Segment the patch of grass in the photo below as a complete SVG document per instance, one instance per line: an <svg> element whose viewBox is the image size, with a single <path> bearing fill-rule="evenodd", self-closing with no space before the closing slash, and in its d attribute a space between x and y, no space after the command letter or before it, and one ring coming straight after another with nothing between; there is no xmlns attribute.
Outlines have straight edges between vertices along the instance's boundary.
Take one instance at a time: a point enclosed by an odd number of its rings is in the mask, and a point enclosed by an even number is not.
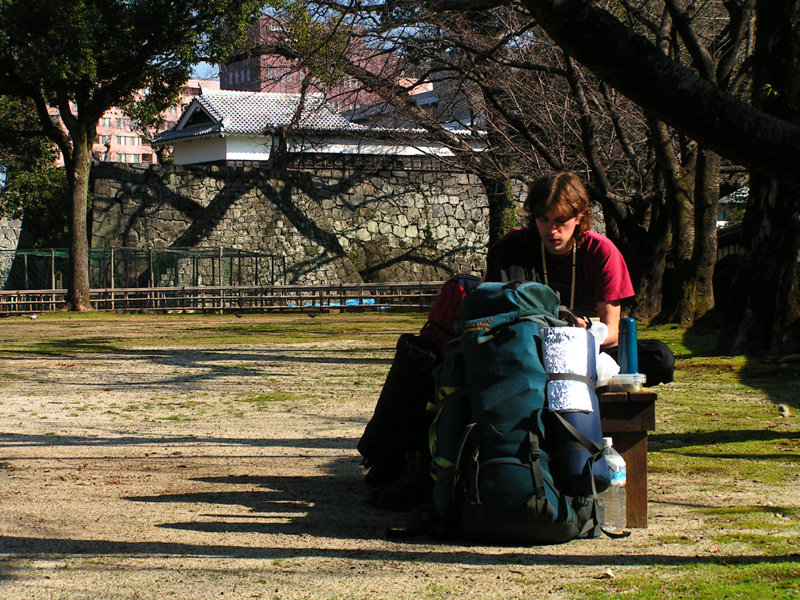
<svg viewBox="0 0 800 600"><path fill-rule="evenodd" d="M192 420L191 417L176 414L164 417L161 419L165 421L182 422L188 422Z"/></svg>
<svg viewBox="0 0 800 600"><path fill-rule="evenodd" d="M745 546L749 551L768 556L788 556L800 552L800 535L795 534L757 533L735 532L714 535L712 539L719 544L733 544L737 546Z"/></svg>
<svg viewBox="0 0 800 600"><path fill-rule="evenodd" d="M641 339L656 339L660 340L670 347L677 360L681 361L695 357L706 357L714 355L717 341L716 334L712 331L700 331L688 329L675 325L662 325L658 326L639 326L638 335Z"/></svg>
<svg viewBox="0 0 800 600"><path fill-rule="evenodd" d="M160 349L166 346L186 349L207 347L211 345L275 344L293 345L319 341L356 340L369 340L371 345L378 344L393 347L400 333L417 331L425 323L426 315L422 313L402 313L387 315L375 313L323 314L312 320L307 314L284 315L247 315L242 319L236 319L230 315L169 315L165 314L139 315L104 313L49 313L44 322L37 322L33 327L28 320L8 322L9 335L0 340L0 356L67 356L81 354L123 351L135 347L144 340L157 344Z"/></svg>
<svg viewBox="0 0 800 600"><path fill-rule="evenodd" d="M74 339L56 339L41 341L19 348L14 349L14 354L31 355L50 357L71 357L81 354L95 354L120 350L119 341L109 337L98 336L93 337Z"/></svg>
<svg viewBox="0 0 800 600"><path fill-rule="evenodd" d="M228 322L198 332L201 340L208 342L235 344L265 343L285 345L293 345L321 341L333 341L349 339L364 339L385 340L393 345L400 333L418 330L425 323L426 315L419 313L408 313L396 314L387 319L384 315L377 313L355 313L349 314L320 315L313 320L304 314L275 316L266 321L256 315L232 322ZM194 345L192 341L196 334L190 331L182 341L190 346Z"/></svg>
<svg viewBox="0 0 800 600"><path fill-rule="evenodd" d="M663 339L676 355L675 382L657 387L656 432L649 437L648 471L655 479L664 474L686 482L696 494L718 499L722 494L731 494L731 506L686 508L703 520L699 534L719 547L714 564L700 563L625 572L609 581L580 587L574 597L650 599L800 598L800 511L796 494L787 494L780 506L759 506L735 505L744 480L749 487L774 490L797 486L800 469L800 423L799 419L800 377L771 356L733 357L715 355L716 336L669 327L642 330L641 336ZM662 543L689 545L696 543L692 536L675 532L658 538ZM792 417L783 418L776 405L787 404L792 410Z"/></svg>
<svg viewBox="0 0 800 600"><path fill-rule="evenodd" d="M782 418L778 410L778 403L799 409L800 383L796 374L781 367L779 362L769 357L734 357L714 355L716 339L712 333L698 333L674 327L643 329L642 336L665 340L676 355L675 382L654 388L659 395L656 407L656 432L649 437L649 468L652 473L701 476L707 479L710 488L733 489L741 477L771 485L786 482L787 473L797 473L800 465L800 426L796 418Z"/></svg>
<svg viewBox="0 0 800 600"><path fill-rule="evenodd" d="M715 600L739 598L766 600L778 599L789 600L800 598L800 564L788 559L780 562L764 562L753 564L692 564L679 567L662 567L624 575L589 586L569 586L575 598L591 598L595 600L615 600L621 597L631 600Z"/></svg>
<svg viewBox="0 0 800 600"><path fill-rule="evenodd" d="M699 513L705 515L708 524L719 529L721 532L712 537L714 541L721 544L738 544L747 546L752 551L772 556L787 555L800 553L800 506L776 506L764 505L762 506L732 506L728 507L699 509Z"/></svg>
<svg viewBox="0 0 800 600"><path fill-rule="evenodd" d="M649 456L649 470L654 473L716 476L730 485L743 478L755 480L765 483L778 484L786 481L787 474L796 472L800 463L800 455L790 451L782 451L780 448L793 444L793 440L780 437L779 432L775 435L753 440L739 439L725 441L726 436L719 432L711 432L706 438L705 443L690 439L697 436L687 435L685 440L675 440L674 436L664 436L659 438L660 442L653 445ZM729 436L747 437L747 432L729 432ZM720 438L719 443L710 439L715 435ZM678 447L669 448L670 443Z"/></svg>
<svg viewBox="0 0 800 600"><path fill-rule="evenodd" d="M289 392L281 391L274 391L274 392L259 394L245 394L240 396L236 401L258 404L264 404L276 402L284 402L288 401L299 400L300 397Z"/></svg>
<svg viewBox="0 0 800 600"><path fill-rule="evenodd" d="M689 536L679 535L666 535L662 536L657 536L658 541L664 544L675 544L692 545L698 543L695 539L690 538Z"/></svg>
<svg viewBox="0 0 800 600"><path fill-rule="evenodd" d="M433 600L440 599L448 599L453 597L453 591L451 587L440 583L433 583L427 585L424 590L423 597Z"/></svg>

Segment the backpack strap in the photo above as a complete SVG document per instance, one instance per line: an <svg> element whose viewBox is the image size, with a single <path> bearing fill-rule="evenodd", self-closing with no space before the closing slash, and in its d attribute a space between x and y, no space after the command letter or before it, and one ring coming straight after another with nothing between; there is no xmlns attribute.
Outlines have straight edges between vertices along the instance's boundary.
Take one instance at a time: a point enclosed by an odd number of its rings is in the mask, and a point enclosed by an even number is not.
<svg viewBox="0 0 800 600"><path fill-rule="evenodd" d="M549 411L572 436L580 446L592 453L592 463L595 459L595 456L602 454L603 447L598 444L589 438L582 432L571 424L558 412L554 411ZM558 451L550 454L554 460L576 449L574 445L565 445ZM594 487L594 478L592 478L592 484Z"/></svg>
<svg viewBox="0 0 800 600"><path fill-rule="evenodd" d="M598 511L598 499L599 495L596 488L593 466L594 461L602 455L603 448L586 436L579 430L566 421L558 412L552 412L566 429L576 438L578 444L593 453L589 460L588 468L591 475L592 497L593 505L591 511L591 517L582 528L581 535L588 534L595 526L599 526L601 531L607 536L614 539L620 539L630 536L631 532L627 531L619 533L608 532L600 526L600 522ZM551 454L554 460L561 455L574 449L574 445Z"/></svg>
<svg viewBox="0 0 800 600"><path fill-rule="evenodd" d="M460 388L442 388L438 399L435 404L433 403L428 403L427 410L441 412L442 409L453 401L466 397L468 394L468 388L465 386Z"/></svg>
<svg viewBox="0 0 800 600"><path fill-rule="evenodd" d="M435 417L432 421L428 431L428 444L432 460L432 465L438 466L444 468L449 468L453 466L453 463L439 456L436 450L436 435L439 419L443 413L443 409L452 402L464 398L468 396L468 389L466 386L461 388L442 388L440 391L440 396L436 403L428 403L427 410L435 413ZM433 471L432 475L435 481L437 478ZM461 445L459 445L459 453L461 450Z"/></svg>
<svg viewBox="0 0 800 600"><path fill-rule="evenodd" d="M571 373L547 373L546 375L547 381L567 380L578 381L584 383L592 389L596 389L596 381L587 376Z"/></svg>
<svg viewBox="0 0 800 600"><path fill-rule="evenodd" d="M548 521L552 520L555 514L554 508L546 496L546 485L541 467L541 451L539 443L539 436L529 428L528 434L531 460L530 464L535 493L527 502L528 508L538 517L543 517Z"/></svg>
<svg viewBox="0 0 800 600"><path fill-rule="evenodd" d="M451 338L456 337L456 333L450 328L434 320L428 319L425 323L420 330L420 332L424 332L427 328L434 328L442 332Z"/></svg>
<svg viewBox="0 0 800 600"><path fill-rule="evenodd" d="M537 515L542 515L547 520L551 520L555 514L555 509L551 503L547 498L546 491L546 484L541 465L541 458L542 454L539 435L534 430L534 426L543 410L542 408L537 408L531 414L529 419L528 434L530 458L530 468L535 492L528 501L527 507Z"/></svg>
<svg viewBox="0 0 800 600"><path fill-rule="evenodd" d="M459 441L452 492L455 502L459 501L455 496L457 487L464 476L468 474L469 470L470 464L474 464L474 473L471 479L471 484L467 490L467 496L471 504L480 504L480 494L478 488L478 482L480 467L478 459L480 448L480 431L475 422L467 425L463 431ZM467 443L471 440L472 449L468 461L464 459L467 448Z"/></svg>

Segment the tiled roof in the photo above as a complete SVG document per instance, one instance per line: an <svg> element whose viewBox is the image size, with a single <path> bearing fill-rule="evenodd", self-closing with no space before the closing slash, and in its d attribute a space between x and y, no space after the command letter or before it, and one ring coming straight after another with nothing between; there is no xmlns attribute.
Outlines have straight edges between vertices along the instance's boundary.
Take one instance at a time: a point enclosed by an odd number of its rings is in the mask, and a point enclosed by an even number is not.
<svg viewBox="0 0 800 600"><path fill-rule="evenodd" d="M208 122L200 124L187 126L179 130L174 128L166 131L156 136L151 143L163 143L177 139L192 137L197 137L213 133L217 133L221 131L221 127L219 123Z"/></svg>
<svg viewBox="0 0 800 600"><path fill-rule="evenodd" d="M155 138L154 143L164 143L177 139L219 133L261 135L291 125L301 99L301 94L253 92L221 90L203 90L202 95L196 97L183 114L176 128L166 131ZM321 95L306 95L303 111L298 126L300 130L307 132L345 133L364 132L374 129L348 121L335 112L325 101ZM187 125L182 128L187 116L201 108L211 119L197 124L190 118Z"/></svg>

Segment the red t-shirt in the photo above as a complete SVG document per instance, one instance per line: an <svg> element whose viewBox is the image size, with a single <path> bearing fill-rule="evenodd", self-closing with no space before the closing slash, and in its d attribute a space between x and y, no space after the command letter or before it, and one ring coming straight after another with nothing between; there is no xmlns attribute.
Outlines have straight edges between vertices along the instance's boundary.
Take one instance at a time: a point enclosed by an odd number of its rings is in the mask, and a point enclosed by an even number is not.
<svg viewBox="0 0 800 600"><path fill-rule="evenodd" d="M575 302L573 309L584 314L593 314L596 309L596 303L620 301L635 295L626 264L620 252L609 239L593 231L587 231L582 236L576 258ZM526 279L544 283L541 242L537 229L527 227L512 230L502 238L490 249L487 259L487 272L485 277L486 281L500 281L512 279ZM572 253L554 255L545 251L548 285L560 294L562 304L569 306L572 284Z"/></svg>

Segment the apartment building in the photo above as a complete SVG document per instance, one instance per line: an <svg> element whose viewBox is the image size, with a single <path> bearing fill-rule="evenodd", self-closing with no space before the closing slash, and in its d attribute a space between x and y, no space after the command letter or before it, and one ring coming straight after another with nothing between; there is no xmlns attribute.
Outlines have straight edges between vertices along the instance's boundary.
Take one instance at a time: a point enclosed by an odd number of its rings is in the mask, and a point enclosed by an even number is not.
<svg viewBox="0 0 800 600"><path fill-rule="evenodd" d="M93 149L94 160L105 162L115 162L156 164L158 160L156 150L148 143L156 134L174 127L183 111L202 90L220 90L219 81L189 79L182 90L178 104L170 107L163 113L166 122L157 130L144 130L137 128L121 109L114 107L105 113L98 124L97 135Z"/></svg>
<svg viewBox="0 0 800 600"><path fill-rule="evenodd" d="M148 141L158 134L175 126L183 111L202 90L220 90L219 81L190 79L182 90L179 101L176 105L169 107L163 114L165 122L158 130L148 129L142 131L120 108L112 107L101 117L97 127L97 136L94 143L92 153L95 160L101 162L114 162L158 164L157 152ZM57 117L57 111L52 108L52 114ZM59 157L58 164L63 165L63 160Z"/></svg>
<svg viewBox="0 0 800 600"><path fill-rule="evenodd" d="M227 64L218 65L222 90L296 94L300 92L307 72L296 62L274 54L248 58ZM368 107L375 107L383 104L379 96L365 89L357 80L350 76L342 76L335 79L335 83L327 84L315 78L310 81L310 91L324 93L329 104L344 117L349 118ZM346 51L349 59L359 66L378 72L389 68L389 64L395 60L394 55L378 53L368 48L360 38L353 38ZM267 45L287 34L280 22L273 17L263 16L250 32L250 38L254 43Z"/></svg>
<svg viewBox="0 0 800 600"><path fill-rule="evenodd" d="M404 87L421 108L450 130L484 129L485 125L482 115L484 111L482 98L478 90L469 91L469 87L448 77L436 77L420 82L413 78L399 76L403 71L398 64L398 56L368 47L362 38L354 35L345 51L349 60L370 72L396 75L398 85ZM294 94L299 93L308 74L301 63L276 55L261 55L218 65L221 90ZM339 74L330 85L311 77L309 91L323 93L328 104L344 117L353 122L370 126L393 127L414 127L419 125L401 116L378 95L368 90L352 76ZM248 34L253 43L268 46L287 34L278 19L264 15Z"/></svg>

